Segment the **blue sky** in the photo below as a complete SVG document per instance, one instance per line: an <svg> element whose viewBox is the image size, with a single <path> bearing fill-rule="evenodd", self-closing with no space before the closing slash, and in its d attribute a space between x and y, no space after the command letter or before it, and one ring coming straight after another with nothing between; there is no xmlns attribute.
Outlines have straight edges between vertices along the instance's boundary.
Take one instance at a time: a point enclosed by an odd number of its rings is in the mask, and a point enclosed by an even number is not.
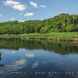
<svg viewBox="0 0 78 78"><path fill-rule="evenodd" d="M74 14L78 14L78 0L0 0L0 21L15 20L21 20L19 21L26 20L30 20L35 19L33 20L38 19L45 19L51 17L52 17L61 13L67 13Z"/></svg>

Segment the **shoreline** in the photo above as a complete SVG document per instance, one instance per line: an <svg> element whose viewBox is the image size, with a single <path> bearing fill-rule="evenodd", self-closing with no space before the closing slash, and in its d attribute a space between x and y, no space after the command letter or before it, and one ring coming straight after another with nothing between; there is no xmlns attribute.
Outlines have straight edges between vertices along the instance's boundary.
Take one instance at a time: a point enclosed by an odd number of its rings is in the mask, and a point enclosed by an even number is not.
<svg viewBox="0 0 78 78"><path fill-rule="evenodd" d="M39 34L41 33L37 33L23 34L0 34L0 39L9 39L14 38L25 39L29 40L28 39L30 40L31 38L32 40L35 39L39 39L46 40L44 39L53 40L67 40L74 41L72 40L77 41L78 41L78 32L54 32L52 33L45 33L41 34L43 33Z"/></svg>

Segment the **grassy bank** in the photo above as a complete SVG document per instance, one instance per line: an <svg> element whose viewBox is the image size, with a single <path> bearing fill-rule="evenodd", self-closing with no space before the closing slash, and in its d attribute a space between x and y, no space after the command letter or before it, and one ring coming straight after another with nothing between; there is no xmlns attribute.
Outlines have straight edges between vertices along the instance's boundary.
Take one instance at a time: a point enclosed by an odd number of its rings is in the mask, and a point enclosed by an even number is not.
<svg viewBox="0 0 78 78"><path fill-rule="evenodd" d="M78 32L61 32L63 33L59 32L60 33L56 32L52 32L52 33L41 34L37 33L25 34L0 34L0 38L6 38L6 39L10 38L14 38L27 39L48 39L53 40L51 39L56 40L78 40Z"/></svg>

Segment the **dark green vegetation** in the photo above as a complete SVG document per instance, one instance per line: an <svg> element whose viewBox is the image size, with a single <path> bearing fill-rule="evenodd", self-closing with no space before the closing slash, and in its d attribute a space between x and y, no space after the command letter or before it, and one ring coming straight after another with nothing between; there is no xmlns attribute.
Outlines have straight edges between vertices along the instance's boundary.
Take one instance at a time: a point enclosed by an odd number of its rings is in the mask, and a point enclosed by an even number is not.
<svg viewBox="0 0 78 78"><path fill-rule="evenodd" d="M34 20L21 22L15 21L11 21L0 23L0 34L7 34L5 33L10 34L21 34L28 33L26 34L31 33L44 33L59 32L77 32L78 30L78 15L73 15L65 14L61 14L57 16L55 16L55 17L44 20L40 21L42 20Z"/></svg>

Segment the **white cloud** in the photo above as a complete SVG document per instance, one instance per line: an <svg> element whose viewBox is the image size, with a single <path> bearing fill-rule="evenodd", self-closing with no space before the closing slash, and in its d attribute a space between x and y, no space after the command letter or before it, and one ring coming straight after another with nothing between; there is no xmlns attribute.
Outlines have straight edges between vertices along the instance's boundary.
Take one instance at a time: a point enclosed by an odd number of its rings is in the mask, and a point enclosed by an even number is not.
<svg viewBox="0 0 78 78"><path fill-rule="evenodd" d="M28 13L25 13L24 16L33 16L35 14L31 12Z"/></svg>
<svg viewBox="0 0 78 78"><path fill-rule="evenodd" d="M46 8L48 6L44 5L39 5L35 2L34 1L30 1L30 5L31 5L36 8L41 7L42 8Z"/></svg>
<svg viewBox="0 0 78 78"><path fill-rule="evenodd" d="M4 3L5 5L10 7L16 10L20 11L24 11L26 9L26 5L25 5L22 3L18 2L15 0L6 0Z"/></svg>
<svg viewBox="0 0 78 78"><path fill-rule="evenodd" d="M22 11L26 9L24 5L20 4L18 5L14 5L13 8L17 10Z"/></svg>
<svg viewBox="0 0 78 78"><path fill-rule="evenodd" d="M44 5L40 5L41 8L46 8L48 6Z"/></svg>
<svg viewBox="0 0 78 78"><path fill-rule="evenodd" d="M31 5L36 8L38 8L38 4L36 2L30 1L30 5Z"/></svg>

